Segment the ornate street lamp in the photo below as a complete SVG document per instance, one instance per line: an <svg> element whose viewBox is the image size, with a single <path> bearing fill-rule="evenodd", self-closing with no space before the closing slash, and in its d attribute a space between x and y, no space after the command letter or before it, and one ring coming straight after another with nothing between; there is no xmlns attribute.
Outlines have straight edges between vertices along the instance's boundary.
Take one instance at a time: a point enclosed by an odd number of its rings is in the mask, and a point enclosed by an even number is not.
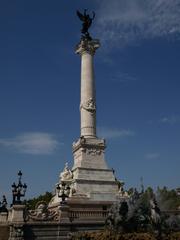
<svg viewBox="0 0 180 240"><path fill-rule="evenodd" d="M5 195L3 195L2 200L1 202L0 200L0 212L7 212L7 201Z"/></svg>
<svg viewBox="0 0 180 240"><path fill-rule="evenodd" d="M27 185L24 183L23 185L21 181L22 176L22 172L20 170L18 173L18 184L15 183L15 181L12 185L12 190L13 200L12 205L16 204L20 204L22 203L21 198L22 197L26 196L25 195L26 189L27 189Z"/></svg>
<svg viewBox="0 0 180 240"><path fill-rule="evenodd" d="M64 204L66 204L67 203L66 198L68 198L70 193L70 189L69 184L68 186L65 182L61 182L56 188L58 196L58 197L62 199L63 200L59 203Z"/></svg>

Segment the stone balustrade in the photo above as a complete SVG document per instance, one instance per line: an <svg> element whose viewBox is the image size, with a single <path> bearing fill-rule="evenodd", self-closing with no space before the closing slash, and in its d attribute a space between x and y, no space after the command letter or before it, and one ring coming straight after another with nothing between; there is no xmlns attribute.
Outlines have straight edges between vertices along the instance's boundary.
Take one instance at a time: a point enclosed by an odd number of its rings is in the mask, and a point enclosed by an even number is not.
<svg viewBox="0 0 180 240"><path fill-rule="evenodd" d="M81 219L85 220L89 220L93 219L100 220L104 221L106 219L108 212L107 210L70 210L69 213L69 217L71 220L72 221L77 220L81 220Z"/></svg>

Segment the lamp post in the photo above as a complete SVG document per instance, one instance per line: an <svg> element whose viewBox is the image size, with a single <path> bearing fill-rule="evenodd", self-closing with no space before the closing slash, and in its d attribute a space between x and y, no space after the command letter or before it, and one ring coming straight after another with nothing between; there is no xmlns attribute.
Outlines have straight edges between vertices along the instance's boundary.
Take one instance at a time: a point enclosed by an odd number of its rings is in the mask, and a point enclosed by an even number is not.
<svg viewBox="0 0 180 240"><path fill-rule="evenodd" d="M12 192L13 198L12 205L18 204L17 205L22 203L21 198L22 197L24 197L26 192L27 186L25 183L23 185L21 181L22 176L22 172L20 170L18 173L18 184L15 183L15 181L12 185Z"/></svg>
<svg viewBox="0 0 180 240"><path fill-rule="evenodd" d="M0 212L7 212L7 201L5 195L3 195L2 200L1 202L0 200Z"/></svg>
<svg viewBox="0 0 180 240"><path fill-rule="evenodd" d="M62 205L67 203L66 200L66 198L68 198L70 193L70 189L69 184L68 186L65 182L61 182L61 184L58 184L58 186L56 188L58 196L58 197L62 199L62 201L60 202Z"/></svg>

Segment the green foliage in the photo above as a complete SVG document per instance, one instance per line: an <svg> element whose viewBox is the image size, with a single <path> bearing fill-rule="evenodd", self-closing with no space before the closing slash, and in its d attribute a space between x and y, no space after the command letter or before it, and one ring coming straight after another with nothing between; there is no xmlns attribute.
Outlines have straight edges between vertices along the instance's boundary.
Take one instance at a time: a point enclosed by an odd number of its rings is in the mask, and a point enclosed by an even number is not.
<svg viewBox="0 0 180 240"><path fill-rule="evenodd" d="M176 191L172 189L173 190L168 190L168 188L167 187L163 187L162 189L158 187L157 192L157 196L159 204L159 205L161 208L161 210L177 210L177 209L180 205L180 195L179 197Z"/></svg>
<svg viewBox="0 0 180 240"><path fill-rule="evenodd" d="M28 209L35 209L37 203L41 201L43 201L47 203L48 204L52 198L53 197L52 193L48 192L46 192L46 193L35 198L24 201L24 205L25 203Z"/></svg>
<svg viewBox="0 0 180 240"><path fill-rule="evenodd" d="M92 232L88 232L78 233L73 236L72 240L126 240L180 240L180 232L172 232L179 230L179 227L176 229L172 227L169 223L177 219L174 216L173 219L161 212L156 200L157 196L160 208L164 207L165 210L175 210L180 204L180 198L175 190L169 190L165 187L162 189L158 188L156 197L152 188L148 187L145 192L138 193L135 189L129 189L128 193L132 193L132 197L127 204L126 201L114 204L112 207L106 220L106 227L104 231Z"/></svg>
<svg viewBox="0 0 180 240"><path fill-rule="evenodd" d="M87 232L79 233L75 234L72 238L72 240L156 240L153 236L147 233L134 233L122 234L118 234L114 232L108 231L101 231L97 232Z"/></svg>
<svg viewBox="0 0 180 240"><path fill-rule="evenodd" d="M151 215L150 204L149 202L153 195L153 190L150 188L148 188L145 192L140 195L136 202L134 206L134 210L132 214L129 218L127 222L126 228L126 232L141 232L152 231L151 220Z"/></svg>
<svg viewBox="0 0 180 240"><path fill-rule="evenodd" d="M132 188L129 188L127 192L128 192L129 196L130 195L134 192L134 188L130 187Z"/></svg>
<svg viewBox="0 0 180 240"><path fill-rule="evenodd" d="M146 233L134 233L118 234L115 232L109 231L105 230L107 231L89 232L82 232L77 233L72 236L71 240L160 240L153 235L154 234ZM166 236L164 236L160 239L163 240L180 240L180 232L175 232L177 233L172 233Z"/></svg>
<svg viewBox="0 0 180 240"><path fill-rule="evenodd" d="M122 202L120 207L119 210L119 215L122 216L122 220L125 221L127 217L128 211L128 206L127 202Z"/></svg>

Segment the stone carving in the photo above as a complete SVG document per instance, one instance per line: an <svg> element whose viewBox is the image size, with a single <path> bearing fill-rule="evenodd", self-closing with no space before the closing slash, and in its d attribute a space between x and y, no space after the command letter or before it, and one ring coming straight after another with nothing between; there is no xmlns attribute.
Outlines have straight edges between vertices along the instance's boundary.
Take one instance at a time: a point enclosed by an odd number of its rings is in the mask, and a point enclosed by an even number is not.
<svg viewBox="0 0 180 240"><path fill-rule="evenodd" d="M15 225L10 226L10 231L9 240L23 240L24 238L24 236L23 225L17 224L13 224Z"/></svg>
<svg viewBox="0 0 180 240"><path fill-rule="evenodd" d="M84 136L81 136L80 138L80 142L81 144L85 144L86 142L86 138L85 140Z"/></svg>
<svg viewBox="0 0 180 240"><path fill-rule="evenodd" d="M103 152L102 151L98 149L88 149L87 154L94 156L99 155Z"/></svg>
<svg viewBox="0 0 180 240"><path fill-rule="evenodd" d="M96 39L90 40L86 39L82 39L80 43L76 46L76 53L82 55L85 53L87 53L87 52L92 56L94 55L96 51L100 46L100 42Z"/></svg>
<svg viewBox="0 0 180 240"><path fill-rule="evenodd" d="M57 221L59 218L59 213L56 211L49 211L48 208L47 203L43 201L41 201L37 203L35 210L29 210L28 213L27 220L40 221L48 221L53 220Z"/></svg>
<svg viewBox="0 0 180 240"><path fill-rule="evenodd" d="M82 148L81 151L81 152L86 153L86 148Z"/></svg>
<svg viewBox="0 0 180 240"><path fill-rule="evenodd" d="M96 112L96 108L95 101L91 98L86 102L81 104L81 108L82 108L88 111L93 114Z"/></svg>
<svg viewBox="0 0 180 240"><path fill-rule="evenodd" d="M63 172L60 173L60 177L61 181L72 180L73 176L73 175L72 171L68 168L68 163L65 163L65 166Z"/></svg>

